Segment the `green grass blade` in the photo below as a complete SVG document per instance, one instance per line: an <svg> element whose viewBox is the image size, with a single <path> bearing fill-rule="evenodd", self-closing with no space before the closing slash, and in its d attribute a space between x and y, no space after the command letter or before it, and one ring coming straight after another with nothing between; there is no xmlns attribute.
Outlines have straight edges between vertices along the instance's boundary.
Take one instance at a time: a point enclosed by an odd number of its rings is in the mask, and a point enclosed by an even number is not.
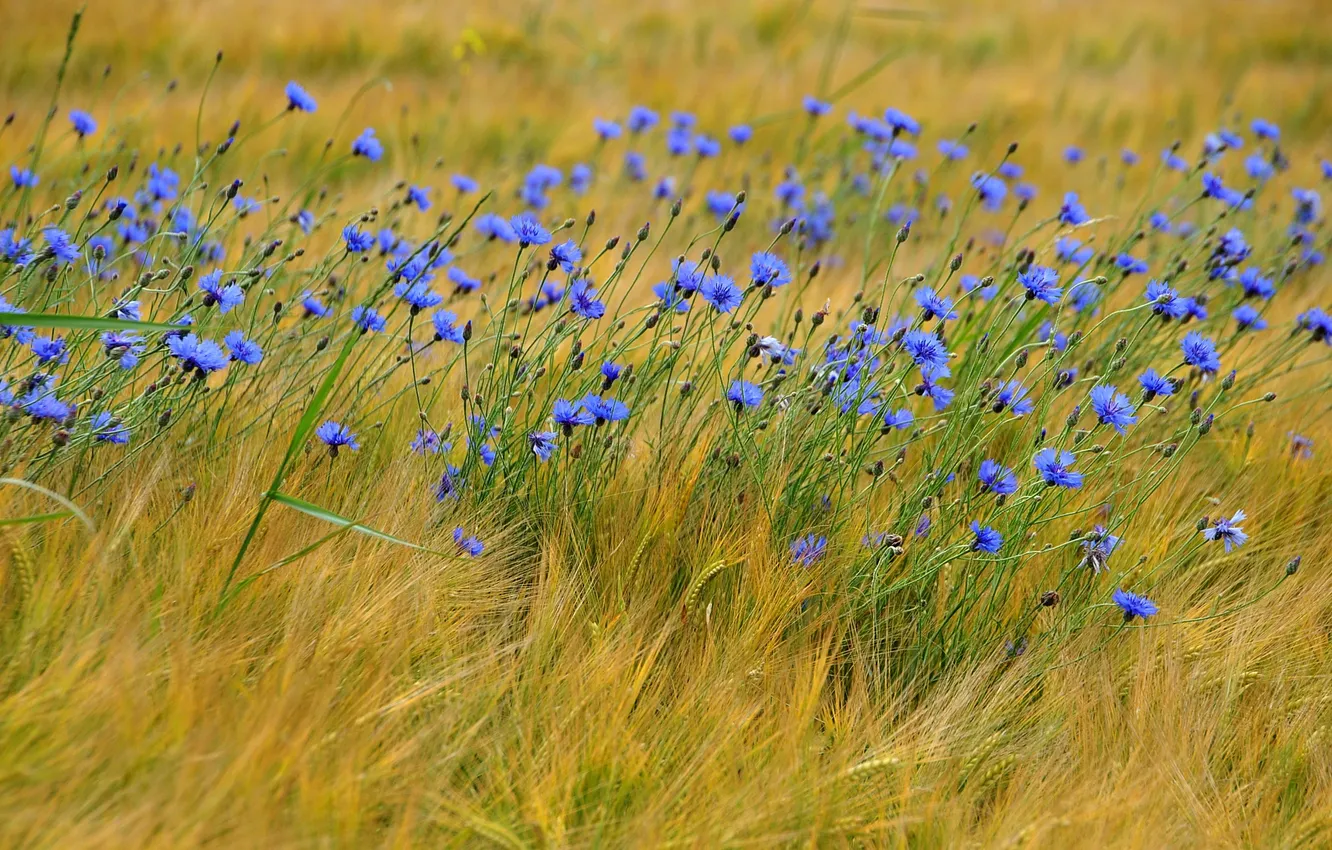
<svg viewBox="0 0 1332 850"><path fill-rule="evenodd" d="M269 492L268 499L329 523L378 539L408 548L448 558L447 554L393 536L364 525L319 506L279 492Z"/></svg>
<svg viewBox="0 0 1332 850"><path fill-rule="evenodd" d="M153 322L135 321L112 318L57 314L0 312L0 327L59 328L74 330L163 332L188 330L188 326Z"/></svg>
<svg viewBox="0 0 1332 850"><path fill-rule="evenodd" d="M63 506L72 514L82 521L89 531L95 533L96 529L95 525L85 512L73 502L64 496L39 485L22 479L10 478L0 478L0 485L7 485L18 486L41 494Z"/></svg>
<svg viewBox="0 0 1332 850"><path fill-rule="evenodd" d="M41 523L74 515L69 511L61 511L57 512L16 518L8 518L0 519L0 527L7 526Z"/></svg>

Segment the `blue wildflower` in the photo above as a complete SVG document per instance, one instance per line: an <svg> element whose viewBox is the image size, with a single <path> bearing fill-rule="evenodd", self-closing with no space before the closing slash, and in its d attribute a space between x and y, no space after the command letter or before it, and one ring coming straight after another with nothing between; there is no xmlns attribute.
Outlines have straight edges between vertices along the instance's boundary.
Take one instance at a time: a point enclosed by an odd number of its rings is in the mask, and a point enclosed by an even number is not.
<svg viewBox="0 0 1332 850"><path fill-rule="evenodd" d="M779 257L769 252L756 252L751 257L750 269L752 282L759 286L770 286L777 289L791 282L793 278L789 268Z"/></svg>
<svg viewBox="0 0 1332 850"><path fill-rule="evenodd" d="M118 445L128 444L131 436L130 430L118 419L109 412L102 411L92 416L89 422L90 429L96 441Z"/></svg>
<svg viewBox="0 0 1332 850"><path fill-rule="evenodd" d="M81 138L95 134L98 128L98 124L91 114L83 110L75 109L69 113L69 119L76 134Z"/></svg>
<svg viewBox="0 0 1332 850"><path fill-rule="evenodd" d="M1211 526L1202 530L1203 537L1208 541L1222 541L1227 554L1247 542L1248 536L1238 525L1246 519L1245 511L1240 510L1228 519L1223 517L1213 521Z"/></svg>
<svg viewBox="0 0 1332 850"><path fill-rule="evenodd" d="M1029 301L1038 299L1050 304L1057 304L1062 294L1062 290L1058 285L1058 273L1053 269L1043 266L1033 265L1018 274L1018 281L1026 291L1026 297Z"/></svg>
<svg viewBox="0 0 1332 850"><path fill-rule="evenodd" d="M68 361L69 357L64 339L60 337L53 338L45 337L37 337L32 340L30 344L31 349L36 357L38 365L45 365L53 361L62 364Z"/></svg>
<svg viewBox="0 0 1332 850"><path fill-rule="evenodd" d="M626 125L632 134L640 134L649 130L656 126L659 121L659 115L649 108L642 106L634 106L630 110L626 121Z"/></svg>
<svg viewBox="0 0 1332 850"><path fill-rule="evenodd" d="M1138 618L1146 619L1156 614L1159 610L1155 603L1146 597L1117 588L1112 595L1113 602L1122 610L1125 622Z"/></svg>
<svg viewBox="0 0 1332 850"><path fill-rule="evenodd" d="M40 178L31 170L27 168L22 168L16 165L11 165L10 170L11 179L15 188L31 188L37 186L40 182Z"/></svg>
<svg viewBox="0 0 1332 850"><path fill-rule="evenodd" d="M373 308L362 306L356 306L351 312L350 316L354 325L364 333L385 331L387 321Z"/></svg>
<svg viewBox="0 0 1332 850"><path fill-rule="evenodd" d="M1139 383L1143 390L1145 400L1150 400L1156 396L1167 397L1173 395L1176 390L1176 385L1171 379L1160 375L1153 369L1148 368L1139 377Z"/></svg>
<svg viewBox="0 0 1332 850"><path fill-rule="evenodd" d="M743 299L743 292L729 276L717 274L708 276L699 287L699 292L702 298L720 313L729 313L739 307Z"/></svg>
<svg viewBox="0 0 1332 850"><path fill-rule="evenodd" d="M244 301L245 293L241 286L233 282L222 286L222 272L218 269L199 277L198 288L205 293L204 302L205 306L217 305L220 313L225 314L240 305Z"/></svg>
<svg viewBox="0 0 1332 850"><path fill-rule="evenodd" d="M1196 368L1205 373L1216 373L1220 367L1220 361L1214 343L1196 332L1189 332L1181 342L1181 349L1185 363Z"/></svg>
<svg viewBox="0 0 1332 850"><path fill-rule="evenodd" d="M1006 496L1015 493L1019 487L1013 470L992 459L984 459L981 464L978 476L983 488L1000 496Z"/></svg>
<svg viewBox="0 0 1332 850"><path fill-rule="evenodd" d="M521 247L542 246L549 243L552 238L551 233L543 227L535 217L528 212L512 217L509 222L510 227Z"/></svg>
<svg viewBox="0 0 1332 850"><path fill-rule="evenodd" d="M308 290L305 290L302 296L302 305L305 317L311 317L322 318L331 315L332 310L323 304L321 300Z"/></svg>
<svg viewBox="0 0 1332 850"><path fill-rule="evenodd" d="M317 438L327 446L330 457L336 458L340 449L344 447L352 451L359 450L360 446L356 435L345 426L333 420L328 420L318 426L315 433Z"/></svg>
<svg viewBox="0 0 1332 850"><path fill-rule="evenodd" d="M236 329L226 334L223 341L230 353L230 359L247 365L256 365L262 361L263 357L262 347L256 342L246 339L242 331Z"/></svg>
<svg viewBox="0 0 1332 850"><path fill-rule="evenodd" d="M902 340L902 347L918 366L946 367L948 360L948 353L942 341L935 333L917 330L906 333Z"/></svg>
<svg viewBox="0 0 1332 850"><path fill-rule="evenodd" d="M374 128L365 128L361 134L354 140L351 148L353 156L362 156L373 162L379 161L383 155L383 144L377 139Z"/></svg>
<svg viewBox="0 0 1332 850"><path fill-rule="evenodd" d="M571 402L564 399L557 399L553 407L552 418L556 425L567 435L571 434L574 427L581 425L593 425L595 421L595 416L587 410L583 409L581 402Z"/></svg>
<svg viewBox="0 0 1332 850"><path fill-rule="evenodd" d="M619 124L613 121L596 118L593 122L594 129L599 138L604 141L620 138L623 131Z"/></svg>
<svg viewBox="0 0 1332 850"><path fill-rule="evenodd" d="M958 318L958 314L953 308L953 300L940 295L931 287L921 287L915 291L914 298L924 312L924 319L928 321L936 317L946 321Z"/></svg>
<svg viewBox="0 0 1332 850"><path fill-rule="evenodd" d="M1021 417L1034 410L1034 400L1030 398L1028 389L1023 386L1016 380L1010 380L999 386L992 407L993 412L998 413L1008 410L1016 417Z"/></svg>
<svg viewBox="0 0 1332 850"><path fill-rule="evenodd" d="M1236 322L1239 330L1263 330L1269 325L1256 308L1249 304L1242 304L1231 313Z"/></svg>
<svg viewBox="0 0 1332 850"><path fill-rule="evenodd" d="M606 309L605 304L598 299L598 290L586 279L580 279L570 286L569 295L570 311L579 316L591 320L599 319L605 315Z"/></svg>
<svg viewBox="0 0 1332 850"><path fill-rule="evenodd" d="M1057 486L1071 489L1081 487L1083 480L1082 473L1069 469L1076 461L1075 455L1070 452L1053 448L1044 448L1033 457L1033 465L1048 486Z"/></svg>
<svg viewBox="0 0 1332 850"><path fill-rule="evenodd" d="M1071 226L1077 226L1087 223L1091 219L1080 202L1077 194L1071 191L1065 195L1058 219L1061 223Z"/></svg>
<svg viewBox="0 0 1332 850"><path fill-rule="evenodd" d="M1111 425L1120 435L1125 434L1128 426L1136 423L1135 408L1128 396L1119 392L1117 388L1111 385L1096 385L1090 391L1091 405L1101 424Z"/></svg>
<svg viewBox="0 0 1332 850"><path fill-rule="evenodd" d="M556 440L557 435L553 432L546 431L533 432L528 435L529 446L541 462L549 461L558 447Z"/></svg>
<svg viewBox="0 0 1332 850"><path fill-rule="evenodd" d="M608 397L604 398L594 394L589 394L582 399L582 405L592 416L596 425L601 425L608 422L621 421L628 418L630 413L627 405L620 401Z"/></svg>
<svg viewBox="0 0 1332 850"><path fill-rule="evenodd" d="M187 371L194 370L202 375L223 369L229 361L228 357L216 343L209 340L200 340L195 333L189 333L182 336L173 336L166 340L167 346L173 356L180 360L182 369Z"/></svg>
<svg viewBox="0 0 1332 850"><path fill-rule="evenodd" d="M54 265L61 266L73 263L81 256L80 251L68 234L56 227L48 227L43 230L43 236L53 257Z"/></svg>
<svg viewBox="0 0 1332 850"><path fill-rule="evenodd" d="M738 411L746 407L752 408L760 405L764 394L762 389L757 385L748 381L736 380L731 383L726 393L726 398L733 403Z"/></svg>
<svg viewBox="0 0 1332 850"><path fill-rule="evenodd" d="M284 89L288 102L287 110L292 111L300 111L310 113L317 111L317 103L304 88L294 81L289 81Z"/></svg>
<svg viewBox="0 0 1332 850"><path fill-rule="evenodd" d="M460 526L454 528L453 537L460 552L471 557L478 557L484 550L484 544L478 537L466 534L463 528Z"/></svg>
<svg viewBox="0 0 1332 850"><path fill-rule="evenodd" d="M970 524L973 535L972 550L994 554L999 552L1003 543L1002 535L991 527L983 526L977 521L973 520Z"/></svg>
<svg viewBox="0 0 1332 850"><path fill-rule="evenodd" d="M795 564L808 568L818 561L826 554L827 538L810 533L802 537L796 538L790 545L791 558Z"/></svg>

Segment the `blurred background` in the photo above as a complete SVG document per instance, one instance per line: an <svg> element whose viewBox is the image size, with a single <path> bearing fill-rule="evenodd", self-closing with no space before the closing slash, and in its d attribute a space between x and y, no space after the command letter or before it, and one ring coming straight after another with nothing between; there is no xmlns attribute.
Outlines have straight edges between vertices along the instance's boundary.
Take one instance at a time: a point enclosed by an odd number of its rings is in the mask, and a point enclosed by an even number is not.
<svg viewBox="0 0 1332 850"><path fill-rule="evenodd" d="M924 119L931 138L955 136L978 121L977 150L1021 137L1028 168L1054 162L1070 143L1102 151L1125 145L1152 154L1175 138L1196 140L1230 117L1260 115L1281 124L1286 139L1326 157L1332 116L1332 3L1319 0L1116 0L953 0L907 3L900 0L662 0L658 2L495 0L484 2L226 0L96 0L88 5L60 109L87 107L137 145L173 145L195 121L201 88L220 49L225 55L209 93L204 119L257 121L281 109L284 82L296 78L320 99L319 128L333 134L344 106L367 84L343 134L373 123L385 137L404 177L416 166L493 163L497 166L585 153L593 116L622 116L632 103L694 111L714 133L739 120L758 126L757 144L797 122L799 97L810 92L869 113L894 105ZM25 143L46 109L75 1L0 2L0 92L17 125L0 136L0 152ZM297 163L321 142L309 134L288 144L288 162Z"/></svg>

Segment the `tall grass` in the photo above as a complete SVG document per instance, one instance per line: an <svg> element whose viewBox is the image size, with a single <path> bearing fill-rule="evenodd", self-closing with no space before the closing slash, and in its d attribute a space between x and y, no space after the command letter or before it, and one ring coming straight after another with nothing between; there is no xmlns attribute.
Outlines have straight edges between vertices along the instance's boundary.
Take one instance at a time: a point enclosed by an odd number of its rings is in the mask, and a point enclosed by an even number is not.
<svg viewBox="0 0 1332 850"><path fill-rule="evenodd" d="M3 519L7 551L0 629L0 836L17 845L529 844L1316 845L1328 840L1326 548L1327 318L1318 103L1304 84L1325 72L1285 25L1253 10L1248 39L1199 34L1206 62L1187 68L1146 35L1123 52L1023 11L925 19L893 46L860 10L797 5L607 17L590 31L591 4L448 25L445 57L420 47L437 24L394 6L354 36L320 34L363 13L334 7L294 34L201 52L188 26L154 16L129 45L101 9L70 30L65 54L8 59L4 79L23 111L0 137L14 174L0 194ZM915 73L937 82L980 66L1035 85L1042 107L1023 109L1015 90L924 101L888 82ZM1101 75L1167 68L1172 85L1140 104L1117 83L1112 108L1087 109ZM92 72L110 50L188 70L159 97L127 71ZM390 118L396 92L378 73L423 81L445 72L442 97ZM635 128L631 98L609 93L599 62L633 70L657 120ZM1262 108L1192 109L1256 86ZM1217 91L1238 57L1284 56ZM1158 8L1128 31L1175 40ZM249 26L234 14L205 37L221 43ZM704 102L686 96L688 80L724 80ZM693 37L696 61L664 68ZM47 18L9 9L36 36ZM319 107L282 86L298 76ZM749 22L714 36L710 20ZM776 71L788 54L807 76Z"/></svg>

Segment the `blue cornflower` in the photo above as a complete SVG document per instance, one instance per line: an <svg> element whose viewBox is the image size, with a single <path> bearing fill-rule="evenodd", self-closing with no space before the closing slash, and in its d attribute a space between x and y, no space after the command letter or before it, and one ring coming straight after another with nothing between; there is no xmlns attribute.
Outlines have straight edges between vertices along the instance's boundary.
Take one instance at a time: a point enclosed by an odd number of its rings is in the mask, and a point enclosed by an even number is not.
<svg viewBox="0 0 1332 850"><path fill-rule="evenodd" d="M426 211L430 209L432 204L429 198L429 188L423 187L413 185L408 187L407 198L408 205L415 205L421 211Z"/></svg>
<svg viewBox="0 0 1332 850"><path fill-rule="evenodd" d="M624 366L610 361L606 361L601 364L600 371L603 377L605 387L608 387L621 377L624 371Z"/></svg>
<svg viewBox="0 0 1332 850"><path fill-rule="evenodd" d="M1136 617L1146 619L1156 614L1159 610L1156 604L1146 597L1117 588L1112 595L1113 602L1122 610L1125 622L1129 622Z"/></svg>
<svg viewBox="0 0 1332 850"><path fill-rule="evenodd" d="M1312 338L1316 341L1325 341L1332 345L1332 316L1319 307L1313 307L1297 316L1296 322L1298 327L1310 331Z"/></svg>
<svg viewBox="0 0 1332 850"><path fill-rule="evenodd" d="M572 274L576 266L582 260L583 256L575 240L570 239L551 248L550 253L550 264L559 267L565 274Z"/></svg>
<svg viewBox="0 0 1332 850"><path fill-rule="evenodd" d="M242 331L237 329L227 333L223 340L230 353L230 359L248 365L256 365L262 361L263 357L262 347L256 342L246 339Z"/></svg>
<svg viewBox="0 0 1332 850"><path fill-rule="evenodd" d="M984 207L991 211L999 211L1008 192L1007 184L999 177L978 172L971 177L972 186L976 189Z"/></svg>
<svg viewBox="0 0 1332 850"><path fill-rule="evenodd" d="M15 188L31 188L37 186L40 182L40 178L31 170L27 168L22 168L16 165L11 165L10 172L11 178Z"/></svg>
<svg viewBox="0 0 1332 850"><path fill-rule="evenodd" d="M671 176L664 176L655 185L653 191L653 198L657 200L664 200L674 195L675 191L675 178Z"/></svg>
<svg viewBox="0 0 1332 850"><path fill-rule="evenodd" d="M917 303L925 313L924 317L927 322L936 316L944 321L958 319L958 314L953 308L953 300L940 295L931 287L921 287L915 291L914 296Z"/></svg>
<svg viewBox="0 0 1332 850"><path fill-rule="evenodd" d="M0 229L0 255L20 267L27 266L34 258L34 254L30 251L31 240L18 237L13 228Z"/></svg>
<svg viewBox="0 0 1332 850"><path fill-rule="evenodd" d="M394 290L395 295L407 303L414 314L420 311L434 307L442 303L443 297L432 290L425 281L410 283L404 281L395 285Z"/></svg>
<svg viewBox="0 0 1332 850"><path fill-rule="evenodd" d="M760 405L764 394L762 389L757 385L747 381L737 380L732 382L726 393L726 398L733 403L738 411L746 407L752 408Z"/></svg>
<svg viewBox="0 0 1332 850"><path fill-rule="evenodd" d="M458 500L465 486L465 482L460 475L461 471L456 465L446 463L444 472L435 488L435 494L438 502Z"/></svg>
<svg viewBox="0 0 1332 850"><path fill-rule="evenodd" d="M1111 385L1096 385L1090 391L1091 405L1101 424L1110 424L1120 435L1125 434L1128 426L1136 423L1135 408L1128 396L1119 392L1117 388Z"/></svg>
<svg viewBox="0 0 1332 850"><path fill-rule="evenodd" d="M317 111L317 103L304 88L294 81L289 81L284 89L288 102L287 110L292 111L300 111L310 113Z"/></svg>
<svg viewBox="0 0 1332 850"><path fill-rule="evenodd" d="M1197 332L1188 332L1180 343L1184 361L1188 365L1193 366L1205 373L1216 373L1220 367L1220 361L1214 343Z"/></svg>
<svg viewBox="0 0 1332 850"><path fill-rule="evenodd" d="M205 293L204 302L205 306L217 305L220 313L225 314L244 302L245 292L241 286L233 282L222 286L222 272L218 269L199 277L198 288Z"/></svg>
<svg viewBox="0 0 1332 850"><path fill-rule="evenodd" d="M827 538L810 533L802 537L798 537L790 545L790 554L795 564L805 567L810 567L825 555L827 546Z"/></svg>
<svg viewBox="0 0 1332 850"><path fill-rule="evenodd" d="M937 148L940 154L947 160L959 160L965 158L969 151L967 146L958 141L944 139L937 142Z"/></svg>
<svg viewBox="0 0 1332 850"><path fill-rule="evenodd" d="M1069 145L1064 152L1064 160L1070 164L1076 164L1080 162L1084 159L1084 152L1079 146Z"/></svg>
<svg viewBox="0 0 1332 850"><path fill-rule="evenodd" d="M316 222L316 218L311 211L303 209L295 216L293 220L302 231L304 233L308 235L312 230Z"/></svg>
<svg viewBox="0 0 1332 850"><path fill-rule="evenodd" d="M453 537L460 552L471 557L479 556L484 550L484 543L478 537L467 535L463 528L460 526L454 528Z"/></svg>
<svg viewBox="0 0 1332 850"><path fill-rule="evenodd" d="M1261 118L1254 118L1251 124L1251 128L1257 138L1270 140L1274 141L1280 139L1280 129L1275 123Z"/></svg>
<svg viewBox="0 0 1332 850"><path fill-rule="evenodd" d="M998 553L1003 543L1002 535L991 527L983 526L977 521L973 520L970 525L974 538L970 548L974 551L980 551L992 554Z"/></svg>
<svg viewBox="0 0 1332 850"><path fill-rule="evenodd" d="M330 457L336 458L340 448L345 447L352 451L358 450L360 446L356 435L345 426L333 420L329 420L322 423L316 430L316 437L327 446Z"/></svg>
<svg viewBox="0 0 1332 850"><path fill-rule="evenodd" d="M647 179L648 175L645 158L642 154L634 151L629 151L625 153L623 164L625 175L631 180L635 182L640 182Z"/></svg>
<svg viewBox="0 0 1332 850"><path fill-rule="evenodd" d="M622 134L622 128L617 122L596 118L593 122L594 129L599 138L603 141L605 141L619 138Z"/></svg>
<svg viewBox="0 0 1332 850"><path fill-rule="evenodd" d="M383 155L383 144L377 139L374 128L367 128L353 141L352 148L353 156L362 156L373 162L379 161Z"/></svg>
<svg viewBox="0 0 1332 850"><path fill-rule="evenodd" d="M574 314L589 320L599 319L605 315L606 308L604 303L598 299L598 290L592 286L587 279L579 279L569 288L569 308Z"/></svg>
<svg viewBox="0 0 1332 850"><path fill-rule="evenodd" d="M184 370L195 370L201 375L220 370L226 367L229 361L228 357L216 343L208 340L200 340L195 333L189 333L182 336L174 336L167 339L166 344L172 355L179 359Z"/></svg>
<svg viewBox="0 0 1332 850"><path fill-rule="evenodd" d="M659 121L659 115L649 108L642 106L634 106L630 110L626 121L626 125L631 133L638 134L645 132L653 128Z"/></svg>
<svg viewBox="0 0 1332 850"><path fill-rule="evenodd" d="M118 445L128 444L130 440L130 430L118 419L109 412L96 413L90 420L89 425L96 441Z"/></svg>
<svg viewBox="0 0 1332 850"><path fill-rule="evenodd" d="M739 146L745 144L752 138L753 132L752 128L748 125L744 124L739 124L731 127L728 131L728 135L732 142Z"/></svg>
<svg viewBox="0 0 1332 850"><path fill-rule="evenodd" d="M678 292L675 285L668 281L663 281L653 285L652 290L659 300L660 304L667 309L673 309L678 313L684 313L690 311L689 303L680 292Z"/></svg>
<svg viewBox="0 0 1332 850"><path fill-rule="evenodd" d="M1145 261L1134 257L1130 254L1122 252L1115 257L1115 263L1126 275L1146 273L1149 267Z"/></svg>
<svg viewBox="0 0 1332 850"><path fill-rule="evenodd" d="M1144 296L1146 300L1153 303L1152 313L1175 319L1183 319L1189 312L1188 307L1184 300L1179 297L1177 292L1164 282L1152 279L1148 281Z"/></svg>
<svg viewBox="0 0 1332 850"><path fill-rule="evenodd" d="M575 194L580 196L585 194L590 187L592 181L593 173L591 167L583 163L576 163L570 170L570 180L569 184L571 191Z"/></svg>
<svg viewBox="0 0 1332 850"><path fill-rule="evenodd" d="M999 288L997 284L981 285L982 279L975 275L969 274L963 274L959 280L961 287L965 293L970 294L974 293L983 301L990 301L997 295Z"/></svg>
<svg viewBox="0 0 1332 850"><path fill-rule="evenodd" d="M553 407L552 418L556 425L567 435L571 434L574 427L581 425L591 425L595 423L595 418L592 413L582 408L581 402L571 402L564 399L557 399Z"/></svg>
<svg viewBox="0 0 1332 850"><path fill-rule="evenodd" d="M412 452L419 455L436 454L451 449L451 444L444 442L436 431L425 428L419 428L409 447Z"/></svg>
<svg viewBox="0 0 1332 850"><path fill-rule="evenodd" d="M1018 275L1018 282L1026 289L1026 299L1031 300L1038 299L1050 304L1057 304L1062 294L1062 290L1058 285L1058 273L1053 269L1043 266L1033 265Z"/></svg>
<svg viewBox="0 0 1332 850"><path fill-rule="evenodd" d="M699 293L703 299L721 313L729 313L739 307L743 299L743 293L730 276L715 274L707 277L699 288Z"/></svg>
<svg viewBox="0 0 1332 850"><path fill-rule="evenodd" d="M1291 442L1291 455L1293 458L1304 459L1312 458L1314 454L1312 449L1313 443L1312 439L1302 435L1292 432L1288 432Z"/></svg>
<svg viewBox="0 0 1332 850"><path fill-rule="evenodd" d="M456 291L463 293L473 292L481 287L481 280L468 275L464 270L457 266L450 266L446 273L446 277L450 282L454 284Z"/></svg>
<svg viewBox="0 0 1332 850"><path fill-rule="evenodd" d="M116 359L120 368L127 370L132 369L138 364L140 356L144 349L142 337L136 334L119 332L103 332L101 339L107 357Z"/></svg>
<svg viewBox="0 0 1332 850"><path fill-rule="evenodd" d="M1145 401L1157 396L1167 397L1173 395L1176 390L1176 385L1171 379L1160 375L1153 369L1149 368L1140 375L1138 380L1145 393Z"/></svg>
<svg viewBox="0 0 1332 850"><path fill-rule="evenodd" d="M883 117L884 122L891 128L894 134L901 133L906 133L910 135L918 135L920 131L920 125L916 120L904 112L894 107L890 107L885 110Z"/></svg>
<svg viewBox="0 0 1332 850"><path fill-rule="evenodd" d="M627 405L620 401L609 397L604 398L594 394L589 394L582 399L582 406L594 417L594 424L599 425L609 422L621 421L628 418L630 414Z"/></svg>
<svg viewBox="0 0 1332 850"><path fill-rule="evenodd" d="M1120 537L1108 533L1104 526L1097 524L1088 536L1081 544L1084 555L1083 560L1078 566L1085 564L1091 567L1095 576L1106 568L1109 557L1122 541Z"/></svg>
<svg viewBox="0 0 1332 850"><path fill-rule="evenodd" d="M331 315L332 309L324 305L320 299L307 289L302 295L302 305L305 317L311 317L322 318Z"/></svg>
<svg viewBox="0 0 1332 850"><path fill-rule="evenodd" d="M692 142L692 134L688 129L676 126L670 129L666 136L666 142L668 153L672 156L683 156L689 152Z"/></svg>
<svg viewBox="0 0 1332 850"><path fill-rule="evenodd" d="M30 344L31 349L36 357L38 365L45 365L53 361L62 364L68 361L68 355L64 339L60 337L53 338L45 337L37 337L32 340Z"/></svg>
<svg viewBox="0 0 1332 850"><path fill-rule="evenodd" d="M549 461L558 447L556 440L557 435L553 432L546 431L533 432L528 435L529 446L542 463Z"/></svg>
<svg viewBox="0 0 1332 850"><path fill-rule="evenodd" d="M1264 182L1272 178L1275 173L1275 168L1260 151L1256 151L1245 160L1245 168L1249 177L1260 182Z"/></svg>
<svg viewBox="0 0 1332 850"><path fill-rule="evenodd" d="M946 367L948 360L948 353L942 341L933 333L919 330L915 330L905 334L902 340L902 347L918 366Z"/></svg>
<svg viewBox="0 0 1332 850"><path fill-rule="evenodd" d="M1172 227L1170 221L1170 217L1165 213L1161 211L1156 211L1151 214L1149 220L1150 226L1157 231L1167 233L1172 233Z"/></svg>
<svg viewBox="0 0 1332 850"><path fill-rule="evenodd" d="M1009 380L1000 386L996 394L992 407L993 412L999 413L1007 409L1016 417L1021 417L1034 410L1034 400L1030 398L1028 389L1024 387L1016 380Z"/></svg>
<svg viewBox="0 0 1332 850"><path fill-rule="evenodd" d="M752 255L750 268L752 283L761 286L770 285L775 289L790 283L793 279L790 270L783 260L769 252L757 252Z"/></svg>
<svg viewBox="0 0 1332 850"><path fill-rule="evenodd" d="M1121 162L1126 166L1130 167L1135 165L1141 160L1138 154L1130 149L1125 148L1121 150Z"/></svg>
<svg viewBox="0 0 1332 850"><path fill-rule="evenodd" d="M446 310L437 310L431 318L437 340L463 344L466 340L466 327L453 324L459 319L453 312Z"/></svg>
<svg viewBox="0 0 1332 850"><path fill-rule="evenodd" d="M1167 169L1177 171L1184 172L1189 169L1189 163L1177 154L1173 149L1168 148L1162 151L1162 160Z"/></svg>
<svg viewBox="0 0 1332 850"><path fill-rule="evenodd" d="M908 409L904 408L895 411L889 410L885 410L883 428L886 430L891 429L904 430L911 427L914 422L914 414Z"/></svg>
<svg viewBox="0 0 1332 850"><path fill-rule="evenodd" d="M1069 488L1077 488L1081 486L1083 479L1082 473L1068 469L1077 461L1075 455L1071 452L1049 448L1044 448L1033 457L1033 465L1048 485Z"/></svg>
<svg viewBox="0 0 1332 850"><path fill-rule="evenodd" d="M700 158L712 158L718 156L721 152L721 145L718 140L705 134L698 134L693 139L693 143L695 151Z"/></svg>
<svg viewBox="0 0 1332 850"><path fill-rule="evenodd" d="M955 394L953 390L941 386L936 382L941 378L949 376L947 367L924 364L920 366L922 382L915 387L915 393L930 397L936 411L943 411L953 401Z"/></svg>
<svg viewBox="0 0 1332 850"><path fill-rule="evenodd" d="M83 110L75 109L69 113L69 119L77 135L81 138L95 134L98 128L98 124L91 114Z"/></svg>
<svg viewBox="0 0 1332 850"><path fill-rule="evenodd" d="M1248 536L1238 525L1246 519L1245 511L1239 510L1230 518L1221 518L1214 520L1211 527L1202 530L1203 537L1209 541L1223 541L1224 549L1227 553L1247 542Z"/></svg>
<svg viewBox="0 0 1332 850"><path fill-rule="evenodd" d="M802 351L785 344L775 337L771 336L764 336L759 338L757 345L761 354L767 357L772 364L781 363L785 365L794 365L796 356Z"/></svg>
<svg viewBox="0 0 1332 850"><path fill-rule="evenodd" d="M1263 277L1257 268L1249 267L1240 273L1238 280L1246 297L1258 297L1266 300L1272 298L1276 290L1274 282L1271 278Z"/></svg>
<svg viewBox="0 0 1332 850"><path fill-rule="evenodd" d="M460 173L456 173L450 176L450 182L459 194L470 194L475 192L479 189L479 185L477 181L469 176Z"/></svg>
<svg viewBox="0 0 1332 850"><path fill-rule="evenodd" d="M832 108L832 104L828 102L820 100L812 95L805 95L802 101L803 109L812 117L820 117L830 112Z"/></svg>
<svg viewBox="0 0 1332 850"><path fill-rule="evenodd" d="M509 223L510 227L521 247L542 246L550 242L552 237L550 232L544 228L536 218L529 213L523 213L510 219Z"/></svg>
<svg viewBox="0 0 1332 850"><path fill-rule="evenodd" d="M1231 313L1236 322L1239 330L1263 330L1269 325L1256 308L1249 304L1242 304Z"/></svg>
<svg viewBox="0 0 1332 850"><path fill-rule="evenodd" d="M347 225L342 232L347 252L357 253L366 251L373 247L376 241L372 234L361 231L353 225Z"/></svg>
<svg viewBox="0 0 1332 850"><path fill-rule="evenodd" d="M1070 192L1065 195L1059 214L1059 221L1064 224L1077 227L1090 221L1090 217L1079 200L1077 193Z"/></svg>
<svg viewBox="0 0 1332 850"><path fill-rule="evenodd" d="M55 397L54 376L49 376L49 380L36 386L17 401L18 406L26 413L35 419L62 423L76 413L77 406L60 401Z"/></svg>
<svg viewBox="0 0 1332 850"><path fill-rule="evenodd" d="M386 319L371 307L357 306L351 312L351 321L364 333L385 331L386 326Z"/></svg>
<svg viewBox="0 0 1332 850"><path fill-rule="evenodd" d="M1001 496L1011 495L1017 491L1018 487L1017 479L1011 468L1005 467L997 461L990 459L984 459L981 464L978 477L984 489Z"/></svg>
<svg viewBox="0 0 1332 850"><path fill-rule="evenodd" d="M68 234L56 227L48 227L43 230L43 236L53 256L53 261L56 266L68 265L74 262L81 256L80 251Z"/></svg>

